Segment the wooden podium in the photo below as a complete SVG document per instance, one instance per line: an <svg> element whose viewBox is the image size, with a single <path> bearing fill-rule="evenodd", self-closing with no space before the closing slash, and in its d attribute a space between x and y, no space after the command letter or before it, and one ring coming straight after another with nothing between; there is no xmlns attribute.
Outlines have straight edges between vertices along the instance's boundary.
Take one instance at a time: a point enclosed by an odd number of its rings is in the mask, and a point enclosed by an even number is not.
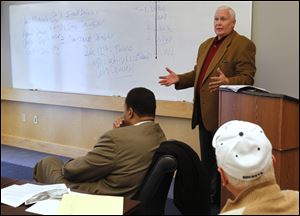
<svg viewBox="0 0 300 216"><path fill-rule="evenodd" d="M277 182L280 185L281 189L288 189L299 190L299 109L299 100L288 96L254 91L242 91L237 93L230 90L220 89L219 94L219 126L230 120L242 120L252 122L261 126L272 144L273 148L273 153L276 158L275 171ZM224 187L221 188L221 207L223 207L229 197L234 198Z"/></svg>

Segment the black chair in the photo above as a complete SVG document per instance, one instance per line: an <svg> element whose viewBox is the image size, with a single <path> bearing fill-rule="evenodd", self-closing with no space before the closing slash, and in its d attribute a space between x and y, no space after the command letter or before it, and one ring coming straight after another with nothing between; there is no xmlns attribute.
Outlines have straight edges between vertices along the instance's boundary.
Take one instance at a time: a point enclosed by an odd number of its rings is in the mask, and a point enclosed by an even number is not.
<svg viewBox="0 0 300 216"><path fill-rule="evenodd" d="M159 156L157 160L153 161L150 167L138 192L133 198L134 199L141 201L141 204L135 213L135 214L146 215L164 215L165 206L168 194L169 189L173 178L174 173L177 168L177 162L176 158L171 155L166 154Z"/></svg>

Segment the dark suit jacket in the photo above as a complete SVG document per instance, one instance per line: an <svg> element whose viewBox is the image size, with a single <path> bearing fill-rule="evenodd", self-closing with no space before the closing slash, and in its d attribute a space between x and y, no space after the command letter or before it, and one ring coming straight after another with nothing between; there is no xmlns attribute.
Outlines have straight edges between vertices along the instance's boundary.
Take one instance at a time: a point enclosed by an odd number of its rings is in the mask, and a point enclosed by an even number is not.
<svg viewBox="0 0 300 216"><path fill-rule="evenodd" d="M92 193L108 195L117 195L131 198L136 192L141 184L151 162L154 153L162 141L166 139L163 132L158 124L153 122L148 122L140 125L123 127L111 130L100 137L97 143L92 150L87 153L87 155L73 159L65 164L57 158L51 157L42 160L35 166L34 173L34 177L37 181L47 183L66 183L70 188L83 190Z"/></svg>
<svg viewBox="0 0 300 216"><path fill-rule="evenodd" d="M219 67L229 79L230 85L241 85L245 84L252 85L254 82L254 76L256 71L255 60L256 49L254 43L245 37L238 34L238 33L234 31L228 35L223 42L212 60L207 70L203 81L200 86L200 102L196 97L196 88L199 75L207 54L213 42L214 38L209 39L200 45L198 52L197 61L193 71L180 75L179 76L179 82L175 86L176 89L182 89L194 86L194 104L192 122L192 129L199 123L199 119L201 118L206 129L213 132L217 130L218 126L218 108L219 104L218 99L219 94L218 91L210 93L209 88L210 77L217 75L217 68ZM201 106L201 115L199 110Z"/></svg>

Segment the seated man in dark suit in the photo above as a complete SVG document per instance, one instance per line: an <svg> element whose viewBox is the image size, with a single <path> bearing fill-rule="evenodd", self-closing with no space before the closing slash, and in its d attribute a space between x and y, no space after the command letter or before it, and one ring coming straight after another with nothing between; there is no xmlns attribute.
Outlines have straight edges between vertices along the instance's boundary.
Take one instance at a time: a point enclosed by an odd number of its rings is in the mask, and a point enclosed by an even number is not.
<svg viewBox="0 0 300 216"><path fill-rule="evenodd" d="M48 157L40 161L35 165L34 172L34 179L39 182L46 183L64 183L72 189L79 189L87 192L99 194L124 196L131 198L137 191L143 180L148 168L151 163L154 152L159 146L161 142L167 140L159 124L154 122L155 117L156 103L155 96L150 90L143 88L133 88L126 96L123 116L114 122L113 129L103 134L99 139L93 149L84 156L73 159L64 164L60 159L52 157Z"/></svg>

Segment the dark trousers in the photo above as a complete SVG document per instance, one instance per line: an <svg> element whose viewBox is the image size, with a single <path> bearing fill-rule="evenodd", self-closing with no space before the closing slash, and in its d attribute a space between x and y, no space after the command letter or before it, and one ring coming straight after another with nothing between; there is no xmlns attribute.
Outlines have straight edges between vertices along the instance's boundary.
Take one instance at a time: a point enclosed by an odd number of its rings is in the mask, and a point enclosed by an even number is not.
<svg viewBox="0 0 300 216"><path fill-rule="evenodd" d="M214 134L214 132L207 131L203 124L201 120L199 122L200 150L201 148L201 160L207 170L209 180L210 184L210 200L211 204L215 205L220 206L220 192L221 186L220 175L218 171L217 170L217 164L215 155L215 151L212 145L212 141Z"/></svg>

